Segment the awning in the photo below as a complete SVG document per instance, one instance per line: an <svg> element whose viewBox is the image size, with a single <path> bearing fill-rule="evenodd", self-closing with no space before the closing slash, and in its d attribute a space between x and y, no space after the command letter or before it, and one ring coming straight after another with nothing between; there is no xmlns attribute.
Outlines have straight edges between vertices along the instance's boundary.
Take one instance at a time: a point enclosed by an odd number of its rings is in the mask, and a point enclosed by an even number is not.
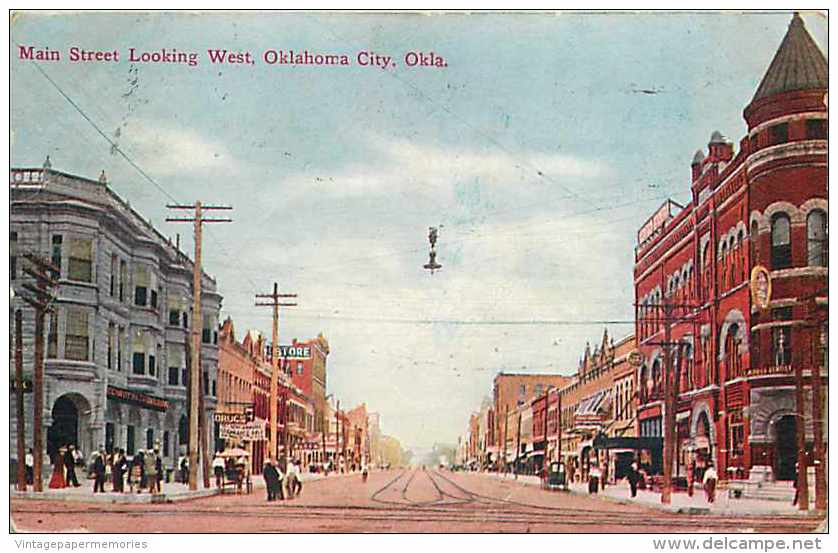
<svg viewBox="0 0 838 553"><path fill-rule="evenodd" d="M663 445L663 439L659 437L610 437L600 434L594 440L594 447L597 449L613 449L650 450L661 450Z"/></svg>
<svg viewBox="0 0 838 553"><path fill-rule="evenodd" d="M598 392L581 401L575 412L575 417L595 416L599 416L603 407L610 390L606 389Z"/></svg>

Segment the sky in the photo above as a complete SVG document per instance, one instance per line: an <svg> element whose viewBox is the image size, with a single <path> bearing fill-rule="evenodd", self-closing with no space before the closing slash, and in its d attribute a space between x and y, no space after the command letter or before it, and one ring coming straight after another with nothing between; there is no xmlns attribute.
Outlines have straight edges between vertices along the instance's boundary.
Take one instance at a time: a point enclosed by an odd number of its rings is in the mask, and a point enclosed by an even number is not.
<svg viewBox="0 0 838 553"><path fill-rule="evenodd" d="M637 229L668 196L685 205L689 199L690 160L717 129L737 143L746 130L742 116L787 29L790 13L494 14L246 14L18 14L11 24L11 165L40 167L48 154L54 169L95 179L104 169L112 188L166 236L181 234L182 249L193 252L190 228L165 222L167 202L231 204L233 223L205 227L204 270L216 278L223 298L222 318L232 317L239 337L252 327L270 336L271 310L254 307L254 293L268 293L276 280L281 291L299 293L298 306L281 313L280 342L311 338L322 332L330 342L327 388L346 406L361 403L381 414L383 431L414 447L456 442L499 371L574 373L587 341L598 345L605 327L616 340L633 332L633 254ZM262 56L268 50L347 55L350 67L269 65ZM129 62L129 50L196 52L198 65ZM120 52L119 62L70 62L70 48ZM254 64L211 64L208 48L252 53ZM826 54L827 22L821 14L802 14L808 30ZM59 51L60 62L19 59L19 45ZM443 270L427 273L429 226L440 226L437 257ZM446 67L407 67L408 52L436 53ZM396 65L386 69L356 64L359 51L390 56Z"/></svg>

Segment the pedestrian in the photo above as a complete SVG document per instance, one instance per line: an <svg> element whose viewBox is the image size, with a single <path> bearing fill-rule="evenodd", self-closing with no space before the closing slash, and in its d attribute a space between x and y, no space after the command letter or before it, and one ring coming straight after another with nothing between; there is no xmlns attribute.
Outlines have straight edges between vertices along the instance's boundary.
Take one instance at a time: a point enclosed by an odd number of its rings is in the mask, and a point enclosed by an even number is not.
<svg viewBox="0 0 838 553"><path fill-rule="evenodd" d="M693 457L688 464L687 469L687 492L689 497L692 497L694 494L694 488L696 469L696 461Z"/></svg>
<svg viewBox="0 0 838 553"><path fill-rule="evenodd" d="M638 481L640 476L637 463L633 462L630 467L627 474L627 479L629 483L632 498L635 498L637 494Z"/></svg>
<svg viewBox="0 0 838 553"><path fill-rule="evenodd" d="M274 466L277 473L276 492L275 496L278 496L279 500L285 500L284 486L285 474L285 470L283 470L282 465Z"/></svg>
<svg viewBox="0 0 838 553"><path fill-rule="evenodd" d="M93 493L104 493L104 483L106 479L106 471L104 451L101 451L97 454L95 456L91 471L94 478L94 484Z"/></svg>
<svg viewBox="0 0 838 553"><path fill-rule="evenodd" d="M30 447L25 455L25 466L26 480L27 484L32 485L34 478L34 460L33 451Z"/></svg>
<svg viewBox="0 0 838 553"><path fill-rule="evenodd" d="M297 486L297 480L296 467L292 459L287 462L285 478L287 495L288 499L294 499Z"/></svg>
<svg viewBox="0 0 838 553"><path fill-rule="evenodd" d="M217 454L216 455L212 464L213 471L215 476L216 484L216 488L221 488L223 481L224 476L225 464L224 459Z"/></svg>
<svg viewBox="0 0 838 553"><path fill-rule="evenodd" d="M156 471L156 488L158 493L161 493L162 489L162 485L164 473L163 468L163 460L160 454L159 445L157 445L154 450L156 459L155 465Z"/></svg>
<svg viewBox="0 0 838 553"><path fill-rule="evenodd" d="M598 493L599 484L601 479L601 473L599 468L597 465L593 465L590 469L589 473L588 486L588 490L590 494L594 494Z"/></svg>
<svg viewBox="0 0 838 553"><path fill-rule="evenodd" d="M157 460L158 458L155 451L149 450L144 457L144 471L146 479L146 483L151 494L159 493L159 482L157 476Z"/></svg>
<svg viewBox="0 0 838 553"><path fill-rule="evenodd" d="M601 467L601 488L604 492L608 479L608 474L609 474L607 461L603 461Z"/></svg>
<svg viewBox="0 0 838 553"><path fill-rule="evenodd" d="M144 468L143 451L139 449L132 459L129 475L129 489L133 494L136 485L136 492L141 493L144 476Z"/></svg>
<svg viewBox="0 0 838 553"><path fill-rule="evenodd" d="M705 493L708 503L714 503L715 499L715 492L718 476L716 471L712 463L708 463L707 467L704 473L703 484Z"/></svg>
<svg viewBox="0 0 838 553"><path fill-rule="evenodd" d="M75 470L76 458L74 445L70 444L65 450L64 457L64 464L66 472L66 482L67 486L72 485L75 487L79 487L80 485L77 479Z"/></svg>
<svg viewBox="0 0 838 553"><path fill-rule="evenodd" d="M301 470L302 466L301 460L297 459L294 464L295 470L295 496L300 496L302 489L302 480L301 476L303 471Z"/></svg>
<svg viewBox="0 0 838 553"><path fill-rule="evenodd" d="M124 490L124 481L123 481L126 463L123 451L120 449L116 449L113 455L111 470L112 484L114 492L122 493Z"/></svg>
<svg viewBox="0 0 838 553"><path fill-rule="evenodd" d="M180 478L181 482L185 484L188 483L189 477L189 467L188 469L189 461L187 455L181 455L179 462L179 466Z"/></svg>
<svg viewBox="0 0 838 553"><path fill-rule="evenodd" d="M64 466L64 459L66 451L67 450L62 446L54 456L53 461L53 473L49 483L49 489L58 489L66 487L66 482L64 474L65 471Z"/></svg>
<svg viewBox="0 0 838 553"><path fill-rule="evenodd" d="M275 466L268 460L266 460L263 467L263 477L265 481L267 496L267 501L271 502L276 500L278 493L281 493L279 475Z"/></svg>

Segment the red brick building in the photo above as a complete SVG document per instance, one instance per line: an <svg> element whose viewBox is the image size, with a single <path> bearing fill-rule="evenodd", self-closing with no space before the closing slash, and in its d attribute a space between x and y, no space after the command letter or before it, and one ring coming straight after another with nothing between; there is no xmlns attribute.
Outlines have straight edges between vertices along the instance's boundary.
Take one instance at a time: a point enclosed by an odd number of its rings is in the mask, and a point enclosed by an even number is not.
<svg viewBox="0 0 838 553"><path fill-rule="evenodd" d="M821 340L827 324L827 63L797 14L744 114L749 133L740 140L738 150L719 131L712 133L707 152L697 151L692 163L691 201L684 207L669 201L638 231L634 275L637 308L636 336L645 361L638 374L640 436L662 436L663 376L667 366L664 346L667 324L671 330L671 342L684 343L679 359L674 347L670 366L678 372L679 386L676 413L677 446L675 474L684 474L684 462L695 456L700 469L709 460L715 461L721 478L747 478L750 474L791 481L796 474L795 367L804 369L807 389L811 365L826 363ZM763 307L753 300L750 286L752 271L760 265L770 273L771 302ZM807 444L812 443L811 394L805 394Z"/></svg>

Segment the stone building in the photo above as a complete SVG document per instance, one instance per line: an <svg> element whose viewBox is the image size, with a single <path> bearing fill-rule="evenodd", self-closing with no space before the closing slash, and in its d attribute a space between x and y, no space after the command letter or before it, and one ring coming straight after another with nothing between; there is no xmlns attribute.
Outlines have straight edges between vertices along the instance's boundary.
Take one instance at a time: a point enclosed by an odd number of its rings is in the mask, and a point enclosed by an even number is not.
<svg viewBox="0 0 838 553"><path fill-rule="evenodd" d="M11 284L16 294L27 294L21 285L29 279L21 270L23 253L31 252L44 257L60 268L54 310L45 323L45 375L43 429L46 452L52 454L61 446L74 443L87 455L97 448L124 448L129 455L159 444L165 466L172 467L188 443L186 347L191 321L193 264L190 259L109 188L104 172L97 181L52 170L48 158L43 167L10 169L10 246ZM212 413L215 408L217 360L217 319L222 300L214 279L204 273L202 303L202 380L208 424L208 447L212 449ZM34 311L17 297L11 307L24 309L24 370L31 374L34 355ZM26 395L27 444L32 444L32 395ZM11 445L15 451L15 406L11 406Z"/></svg>

